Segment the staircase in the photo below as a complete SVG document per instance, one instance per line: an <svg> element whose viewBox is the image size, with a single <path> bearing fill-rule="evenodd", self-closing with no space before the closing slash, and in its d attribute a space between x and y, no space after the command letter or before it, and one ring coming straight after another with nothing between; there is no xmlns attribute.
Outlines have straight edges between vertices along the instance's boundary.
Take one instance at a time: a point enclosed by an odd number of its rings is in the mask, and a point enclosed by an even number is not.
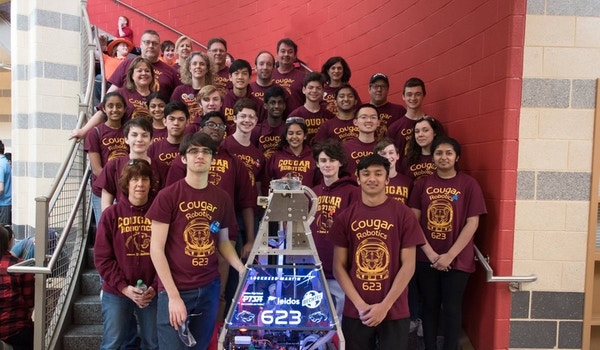
<svg viewBox="0 0 600 350"><path fill-rule="evenodd" d="M63 350L74 350L99 349L103 330L100 297L99 298L101 287L100 278L93 261L93 248L87 248L86 267L80 277L79 290L79 294L75 299L72 309L72 326L68 328L63 337Z"/></svg>

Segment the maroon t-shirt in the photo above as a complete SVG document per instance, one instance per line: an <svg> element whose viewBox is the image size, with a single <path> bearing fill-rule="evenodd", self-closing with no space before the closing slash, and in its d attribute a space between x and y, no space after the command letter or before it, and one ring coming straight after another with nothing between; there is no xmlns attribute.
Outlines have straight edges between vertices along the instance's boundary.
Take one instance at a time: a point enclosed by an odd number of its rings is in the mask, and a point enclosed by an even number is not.
<svg viewBox="0 0 600 350"><path fill-rule="evenodd" d="M254 145L244 146L239 143L232 134L224 139L220 147L225 150L230 154L238 157L246 167L250 173L251 185L254 186L256 181L260 181L263 175L265 163L264 155Z"/></svg>
<svg viewBox="0 0 600 350"><path fill-rule="evenodd" d="M314 137L312 142L314 144L319 142L323 142L329 139L336 139L343 143L344 142L358 137L358 127L354 125L353 119L347 120L342 120L336 117L335 117L326 121L320 126L318 131Z"/></svg>
<svg viewBox="0 0 600 350"><path fill-rule="evenodd" d="M146 154L154 161L161 162L168 166L170 166L174 158L180 158L179 144L172 144L166 138L152 143L151 144Z"/></svg>
<svg viewBox="0 0 600 350"><path fill-rule="evenodd" d="M127 156L129 152L129 147L125 142L125 138L123 134L123 128L114 129L109 127L105 124L100 124L87 134L85 139L84 150L88 152L100 153L101 163L103 167L110 160L122 157ZM101 196L102 188L96 185L96 176L92 175L92 190L95 195Z"/></svg>
<svg viewBox="0 0 600 350"><path fill-rule="evenodd" d="M442 179L436 173L422 178L415 182L408 204L411 208L415 208L421 211L420 223L427 240L436 253L441 254L446 253L456 241L468 218L481 215L487 212L482 190L476 180L470 176L459 171L455 177L448 179ZM473 272L475 268L473 238L453 261L451 265L452 269L468 272ZM429 262L424 253L418 249L417 254L417 261Z"/></svg>
<svg viewBox="0 0 600 350"><path fill-rule="evenodd" d="M410 191L412 187L412 179L404 174L399 173L394 177L389 179L389 183L386 186L385 192L388 196L405 204L408 202Z"/></svg>
<svg viewBox="0 0 600 350"><path fill-rule="evenodd" d="M167 96L171 96L174 90L180 83L177 73L173 68L173 67L160 60L153 63L152 64L154 71L155 79L153 91L159 91ZM131 63L136 57L125 59L116 69L115 71L108 80L111 84L121 88L126 86L126 79L127 71Z"/></svg>
<svg viewBox="0 0 600 350"><path fill-rule="evenodd" d="M200 89L194 89L191 85L183 84L176 87L171 97L171 101L179 101L183 103L187 106L190 116L189 121L191 124L194 120L203 116L202 107L198 101L197 101L196 97Z"/></svg>
<svg viewBox="0 0 600 350"><path fill-rule="evenodd" d="M436 167L432 155L421 155L418 162L414 164L409 165L406 157L403 158L399 168L399 171L414 180L418 179L422 177L430 175L435 173Z"/></svg>
<svg viewBox="0 0 600 350"><path fill-rule="evenodd" d="M123 96L126 102L126 110L125 114L122 119L123 124L127 121L131 119L135 118L141 115L146 116L150 113L148 108L147 97L142 95L136 91L127 90L126 88L119 88L115 91Z"/></svg>
<svg viewBox="0 0 600 350"><path fill-rule="evenodd" d="M333 223L338 214L354 203L361 200L361 193L356 181L351 177L346 175L329 186L322 183L312 188L318 198L317 210L313 221L310 226L313 238L327 279L333 279L333 245L329 238L329 232Z"/></svg>
<svg viewBox="0 0 600 350"><path fill-rule="evenodd" d="M233 120L234 114L234 106L236 102L242 98L237 96L233 93L233 90L229 90L224 97L223 103L222 107L226 118L227 131L228 135L232 135L235 130L235 124ZM258 123L262 122L266 116L266 112L264 108L262 101L253 96L249 88L245 97L250 99L254 101L257 105L257 109L256 114L258 118Z"/></svg>
<svg viewBox="0 0 600 350"><path fill-rule="evenodd" d="M301 181L303 185L310 187L315 186L316 164L312 155L312 151L310 147L305 145L301 152L297 157L287 146L282 150L276 151L270 158L265 168L265 174L266 184L269 184L271 180L288 177L296 178Z"/></svg>
<svg viewBox="0 0 600 350"><path fill-rule="evenodd" d="M395 104L387 101L384 105L377 107L377 110L379 114L380 125L376 134L376 138L379 139L387 134L388 127L389 127L398 120L405 116L407 110L401 105Z"/></svg>
<svg viewBox="0 0 600 350"><path fill-rule="evenodd" d="M168 136L168 132L165 126L165 128L158 129L153 127L153 133L152 142L154 143L166 138Z"/></svg>
<svg viewBox="0 0 600 350"><path fill-rule="evenodd" d="M400 155L405 155L407 151L408 143L412 136L413 130L417 120L408 119L405 115L391 124L387 130L387 137L388 137L395 141L397 147L400 151Z"/></svg>
<svg viewBox="0 0 600 350"><path fill-rule="evenodd" d="M351 139L344 143L343 144L344 151L346 155L347 159L347 165L346 169L349 174L355 178L356 178L356 173L358 162L364 157L373 154L373 151L376 144L376 141L369 143L364 143L357 138Z"/></svg>
<svg viewBox="0 0 600 350"><path fill-rule="evenodd" d="M225 96L228 90L232 89L232 84L229 78L229 69L226 65L225 67L218 71L214 79L213 85L217 87L222 96Z"/></svg>
<svg viewBox="0 0 600 350"><path fill-rule="evenodd" d="M118 201L126 197L119 188L118 181L124 167L126 166L130 159L129 155L124 156L107 162L97 180L97 184L98 186L114 196L117 201ZM153 185L149 197L154 198L157 192L163 188L169 171L169 167L163 163L154 161L150 164L155 182Z"/></svg>
<svg viewBox="0 0 600 350"><path fill-rule="evenodd" d="M224 148L219 150L212 162L209 174L209 182L227 192L235 205L236 211L246 208L256 208L257 198L256 188L248 185L251 181L249 173L247 169L240 160L231 155ZM183 163L180 157L176 157L171 164L166 183L167 186L172 184L184 178L186 174L186 167ZM234 235L232 241L237 240Z"/></svg>
<svg viewBox="0 0 600 350"><path fill-rule="evenodd" d="M317 113L310 112L305 106L301 106L290 113L290 117L302 117L305 121L308 130L307 137L306 141L309 145L313 143L313 139L317 133L320 127L327 121L335 117L334 115L322 106Z"/></svg>
<svg viewBox="0 0 600 350"><path fill-rule="evenodd" d="M269 126L268 120L265 119L262 123L258 124L252 131L251 139L253 144L263 153L266 160L268 160L271 156L277 149L279 145L282 136L285 131L285 123L281 122L279 126L273 127Z"/></svg>
<svg viewBox="0 0 600 350"><path fill-rule="evenodd" d="M159 193L145 216L150 220L170 224L165 244L165 253L173 280L178 289L182 291L190 290L206 286L219 277L218 265L217 261L220 229L227 229L234 232L238 230L232 201L225 191L211 184L203 189L196 189L188 185L184 179L175 183ZM159 278L158 291L165 290Z"/></svg>
<svg viewBox="0 0 600 350"><path fill-rule="evenodd" d="M389 292L396 277L402 265L400 255L401 249L417 246L424 244L423 234L414 214L407 206L388 197L385 202L377 206L371 207L363 204L362 200L356 202L338 215L334 221L330 231L330 239L334 245L348 249L348 274L355 288L367 304L373 304L380 303ZM396 320L410 317L407 295L408 288L405 288L400 296L394 303L386 315L385 320ZM359 319L358 311L350 300L346 299L342 316Z"/></svg>
<svg viewBox="0 0 600 350"><path fill-rule="evenodd" d="M283 88L287 92L289 96L287 100L286 111L292 111L304 104L305 97L302 91L303 80L306 73L302 68L294 68L289 72L282 74L276 69L273 70L273 78L275 83Z"/></svg>
<svg viewBox="0 0 600 350"><path fill-rule="evenodd" d="M144 216L151 204L150 200L142 206L133 206L126 197L115 204L107 208L102 214L97 230L94 248L94 262L102 279L102 289L112 294L122 296L121 290L129 285L135 286L139 278L147 285L157 289L156 273L150 257L151 221Z"/></svg>

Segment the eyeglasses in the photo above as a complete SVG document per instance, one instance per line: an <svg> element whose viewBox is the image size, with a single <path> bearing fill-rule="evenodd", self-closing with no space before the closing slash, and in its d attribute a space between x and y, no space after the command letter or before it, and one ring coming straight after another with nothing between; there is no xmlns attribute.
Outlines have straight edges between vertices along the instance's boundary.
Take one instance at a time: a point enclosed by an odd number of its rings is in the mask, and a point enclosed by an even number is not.
<svg viewBox="0 0 600 350"><path fill-rule="evenodd" d="M387 89L388 87L387 85L379 84L373 84L372 83L371 88L375 90L380 90Z"/></svg>
<svg viewBox="0 0 600 350"><path fill-rule="evenodd" d="M225 131L226 129L226 125L224 124L220 124L210 121L206 122L205 122L203 126L205 126L211 129L217 129L221 131Z"/></svg>
<svg viewBox="0 0 600 350"><path fill-rule="evenodd" d="M304 118L300 117L288 117L285 122L286 126L287 125L295 123L301 124L305 125L305 121Z"/></svg>
<svg viewBox="0 0 600 350"><path fill-rule="evenodd" d="M194 337L190 331L189 328L189 321L190 317L203 315L201 314L203 313L198 313L194 314L189 314L182 326L178 328L178 334L181 340L187 347L191 347L196 345L197 343Z"/></svg>
<svg viewBox="0 0 600 350"><path fill-rule="evenodd" d="M207 148L192 148L188 150L185 153L194 156L198 155L200 153L204 155L212 155L213 153L211 149Z"/></svg>
<svg viewBox="0 0 600 350"><path fill-rule="evenodd" d="M142 40L142 43L146 46L159 46L160 43L156 41L148 40Z"/></svg>
<svg viewBox="0 0 600 350"><path fill-rule="evenodd" d="M138 163L147 162L147 161L140 159L130 159L127 164L128 166L132 166L138 164Z"/></svg>

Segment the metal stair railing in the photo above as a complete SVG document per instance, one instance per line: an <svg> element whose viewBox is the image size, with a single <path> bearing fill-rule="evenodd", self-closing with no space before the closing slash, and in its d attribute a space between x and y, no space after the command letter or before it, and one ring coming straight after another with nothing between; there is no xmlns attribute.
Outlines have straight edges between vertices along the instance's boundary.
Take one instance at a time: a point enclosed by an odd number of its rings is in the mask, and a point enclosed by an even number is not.
<svg viewBox="0 0 600 350"><path fill-rule="evenodd" d="M91 173L83 148L83 143L72 140L63 163L51 188L46 195L36 198L36 211L35 234L36 246L34 258L9 267L9 272L36 274L35 289L34 335L34 350L61 348L59 343L68 314L83 260L88 231L91 220L90 190L87 182ZM91 113L91 103L93 95L94 71L95 67L94 46L91 27L86 8L88 0L81 0L81 90L77 128L81 127ZM54 251L48 251L48 234L52 230L60 235Z"/></svg>

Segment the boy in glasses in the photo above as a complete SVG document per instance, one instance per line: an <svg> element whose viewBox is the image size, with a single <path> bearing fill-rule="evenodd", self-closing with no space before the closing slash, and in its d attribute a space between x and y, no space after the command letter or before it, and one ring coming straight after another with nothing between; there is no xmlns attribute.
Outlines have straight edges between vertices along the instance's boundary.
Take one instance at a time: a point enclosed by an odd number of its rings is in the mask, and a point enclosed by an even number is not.
<svg viewBox="0 0 600 350"><path fill-rule="evenodd" d="M343 143L344 151L348 160L347 169L351 176L356 177L356 171L358 162L364 157L373 154L373 150L377 142L376 133L380 125L380 116L375 106L371 104L363 104L357 108L353 122L358 129L358 137L349 140Z"/></svg>
<svg viewBox="0 0 600 350"><path fill-rule="evenodd" d="M170 166L173 159L179 156L179 146L184 135L185 130L189 120L190 116L187 106L183 102L177 101L170 101L165 107L164 114L165 116L163 120L167 130L167 138L152 143L148 150L148 156L154 160Z"/></svg>
<svg viewBox="0 0 600 350"><path fill-rule="evenodd" d="M146 217L152 220L152 233L150 254L159 278L158 291L159 289L157 320L158 328L159 348L172 349L187 349L177 334L177 329L183 325L190 314L201 314L189 319L189 330L197 342L197 349L204 349L208 347L216 322L219 303L220 283L217 258L219 252L240 274L245 268L230 242L229 231L237 231L233 202L226 192L209 182L209 173L214 156L217 151L217 143L204 133L196 133L185 137L180 146L181 159L186 166L186 176L160 193L148 211Z"/></svg>

